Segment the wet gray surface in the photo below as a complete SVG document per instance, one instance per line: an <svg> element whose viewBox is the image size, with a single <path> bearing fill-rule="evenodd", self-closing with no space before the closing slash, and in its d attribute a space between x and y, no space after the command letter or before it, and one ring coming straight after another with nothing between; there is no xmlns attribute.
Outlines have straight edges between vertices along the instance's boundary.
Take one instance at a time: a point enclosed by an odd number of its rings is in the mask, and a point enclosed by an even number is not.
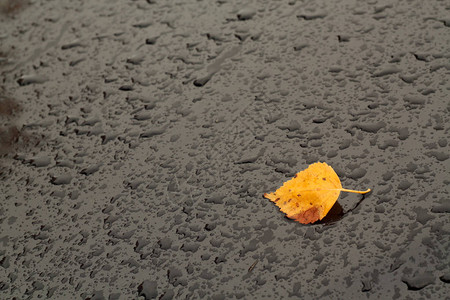
<svg viewBox="0 0 450 300"><path fill-rule="evenodd" d="M14 1L0 0L0 70L1 74L0 123L0 299L172 299L366 299L445 299L450 292L449 185L450 5L445 1L324 1ZM317 161L325 161L335 169L346 188L374 190L368 195L341 194L339 203L346 214L341 219L308 226L289 220L262 193L273 191L300 170Z"/></svg>

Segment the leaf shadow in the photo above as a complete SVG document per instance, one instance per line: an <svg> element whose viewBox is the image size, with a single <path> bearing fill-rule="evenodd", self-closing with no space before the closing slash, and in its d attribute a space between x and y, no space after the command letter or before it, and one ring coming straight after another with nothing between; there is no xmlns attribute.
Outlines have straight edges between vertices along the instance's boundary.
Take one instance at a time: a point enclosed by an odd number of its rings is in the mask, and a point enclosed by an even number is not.
<svg viewBox="0 0 450 300"><path fill-rule="evenodd" d="M361 195L361 199L355 204L355 206L345 211L337 200L326 216L321 220L311 225L332 225L344 218L345 216L359 207L359 206L366 197L366 195L368 195L372 193L370 191L369 193Z"/></svg>

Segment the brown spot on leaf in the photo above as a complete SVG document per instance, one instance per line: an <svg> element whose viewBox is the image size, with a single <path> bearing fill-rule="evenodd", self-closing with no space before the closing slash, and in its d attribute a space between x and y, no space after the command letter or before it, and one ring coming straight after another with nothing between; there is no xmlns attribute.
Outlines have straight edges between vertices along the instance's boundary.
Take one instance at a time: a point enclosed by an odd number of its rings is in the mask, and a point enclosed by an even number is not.
<svg viewBox="0 0 450 300"><path fill-rule="evenodd" d="M297 221L303 224L306 224L313 223L319 220L320 218L319 213L319 209L318 211L317 207L313 207L309 209L295 215L289 216L288 217Z"/></svg>

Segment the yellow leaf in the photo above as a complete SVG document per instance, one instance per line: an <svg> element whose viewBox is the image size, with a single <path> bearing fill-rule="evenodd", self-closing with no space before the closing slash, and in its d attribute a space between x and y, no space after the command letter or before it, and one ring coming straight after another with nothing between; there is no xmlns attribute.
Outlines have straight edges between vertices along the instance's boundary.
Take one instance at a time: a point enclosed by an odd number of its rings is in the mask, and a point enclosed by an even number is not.
<svg viewBox="0 0 450 300"><path fill-rule="evenodd" d="M293 178L286 182L277 190L273 193L265 193L264 196L272 201L279 207L282 212L286 213L287 217L304 224L313 223L324 218L335 203L338 198L341 191L363 194L370 192L370 189L363 191L359 191L343 189L339 177L331 167L325 163L318 162L311 165L306 169L296 174Z"/></svg>

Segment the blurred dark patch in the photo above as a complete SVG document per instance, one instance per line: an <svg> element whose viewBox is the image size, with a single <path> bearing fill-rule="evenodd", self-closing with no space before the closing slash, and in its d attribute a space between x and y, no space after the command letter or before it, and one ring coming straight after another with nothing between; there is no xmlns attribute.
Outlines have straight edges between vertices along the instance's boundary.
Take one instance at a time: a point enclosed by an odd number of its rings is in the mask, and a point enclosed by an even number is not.
<svg viewBox="0 0 450 300"><path fill-rule="evenodd" d="M18 127L14 124L15 120L18 116L21 110L21 106L11 97L5 96L6 92L5 92L4 88L0 87L0 158L11 152L14 147L13 146L18 143L22 134ZM28 138L21 140L28 140Z"/></svg>
<svg viewBox="0 0 450 300"><path fill-rule="evenodd" d="M44 137L31 133L24 127L17 122L22 111L22 107L13 97L9 96L6 90L0 85L0 158L11 157L17 154L17 150L24 151L31 146L38 146ZM0 160L0 177L7 173L6 169Z"/></svg>
<svg viewBox="0 0 450 300"><path fill-rule="evenodd" d="M11 171L10 167L7 167L8 163L4 164L3 158L4 159L8 157L11 158L16 156L18 152L26 152L32 147L37 147L44 138L45 137L41 135L39 136L31 134L24 129L25 128L20 128L12 123L0 126L0 180L4 179ZM2 117L0 115L0 120Z"/></svg>
<svg viewBox="0 0 450 300"><path fill-rule="evenodd" d="M15 61L16 56L18 52L17 51L16 47L12 45L8 46L4 45L2 41L7 37L4 36L0 38L0 74L2 75L7 72L9 72L7 66L13 64ZM1 76L3 77L0 77L0 84L4 83L6 79L5 76ZM0 95L4 95L4 93L0 93ZM0 16L2 15L0 11ZM2 0L0 0L1 3Z"/></svg>
<svg viewBox="0 0 450 300"><path fill-rule="evenodd" d="M0 51L0 66L1 66L7 62L6 54L2 51Z"/></svg>
<svg viewBox="0 0 450 300"><path fill-rule="evenodd" d="M17 112L21 110L21 109L20 105L13 100L9 98L3 98L0 94L0 116L12 116Z"/></svg>
<svg viewBox="0 0 450 300"><path fill-rule="evenodd" d="M17 13L29 5L29 1L27 0L0 0L0 13L6 15L13 15Z"/></svg>
<svg viewBox="0 0 450 300"><path fill-rule="evenodd" d="M13 147L13 145L17 143L18 142L21 135L21 133L17 127L16 126L12 126L6 127L7 126L3 127L0 127L0 157L5 155L8 154Z"/></svg>

